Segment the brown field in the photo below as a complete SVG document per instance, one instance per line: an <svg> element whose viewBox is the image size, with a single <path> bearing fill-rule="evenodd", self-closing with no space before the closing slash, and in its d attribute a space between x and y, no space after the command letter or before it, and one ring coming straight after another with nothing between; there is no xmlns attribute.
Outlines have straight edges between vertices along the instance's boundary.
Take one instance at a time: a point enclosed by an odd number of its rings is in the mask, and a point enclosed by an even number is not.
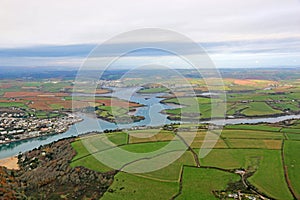
<svg viewBox="0 0 300 200"><path fill-rule="evenodd" d="M72 102L72 100L65 100L61 97L70 96L66 93L56 93L34 92L6 92L3 97L6 98L14 98L14 101L6 99L0 99L0 102L18 102L23 103L34 109L41 110L49 111L58 109L54 107L61 107L67 109L72 109L72 107L78 109L90 106L100 105L111 106L115 106L127 108L128 107L136 107L140 106L139 104L125 101L117 99L111 99L107 98L101 99L96 99L94 103L90 100L80 100ZM106 90L102 90L101 92L106 92Z"/></svg>
<svg viewBox="0 0 300 200"><path fill-rule="evenodd" d="M131 102L127 102L122 100L114 99L97 99L96 98L95 103L104 104L106 106L114 106L127 108L128 106L131 107L137 107L141 105L136 103Z"/></svg>
<svg viewBox="0 0 300 200"><path fill-rule="evenodd" d="M39 110L54 110L51 106L51 104L55 104L60 105L66 109L71 109L73 105L76 109L87 107L90 106L94 106L93 102L86 100L78 101L74 101L72 104L72 100L61 100L63 99L56 97L52 97L39 96L35 97L28 97L23 99L29 101L33 102L28 106ZM115 100L105 99L99 99L94 101L97 104L108 106L115 106L127 108L128 106L132 107L136 107L141 105L134 103L129 103L125 101L114 99Z"/></svg>
<svg viewBox="0 0 300 200"><path fill-rule="evenodd" d="M7 89L12 87L14 85L10 84L1 84L0 87L2 89Z"/></svg>
<svg viewBox="0 0 300 200"><path fill-rule="evenodd" d="M280 140L263 140L265 145L267 149L281 149L282 143L282 141Z"/></svg>
<svg viewBox="0 0 300 200"><path fill-rule="evenodd" d="M288 89L294 88L291 86L282 86L280 87L279 87L272 89L276 92L284 92L288 91Z"/></svg>
<svg viewBox="0 0 300 200"><path fill-rule="evenodd" d="M32 108L39 110L54 110L51 106L51 104L55 104L60 105L65 108L68 109L69 109L73 106L72 105L71 101L65 101L61 99L61 97L50 96L46 96L40 95L41 96L30 97L26 97L22 98L23 101L28 102L29 102L28 105L31 109Z"/></svg>
<svg viewBox="0 0 300 200"><path fill-rule="evenodd" d="M36 92L5 92L4 96L2 97L8 98L25 97L32 97L45 96L58 97L69 96L69 94L65 93L52 93Z"/></svg>
<svg viewBox="0 0 300 200"><path fill-rule="evenodd" d="M190 146L191 146L191 148L199 149L200 148L228 148L228 147L225 142L221 139L217 140L203 140L195 139ZM205 143L205 144L203 147L202 145Z"/></svg>
<svg viewBox="0 0 300 200"><path fill-rule="evenodd" d="M281 149L282 140L266 140L248 139L226 139L227 143L228 143L230 148L237 148L241 149L245 148L262 149Z"/></svg>
<svg viewBox="0 0 300 200"><path fill-rule="evenodd" d="M30 90L34 90L38 89L38 87L32 86L25 86L21 87L21 89Z"/></svg>
<svg viewBox="0 0 300 200"><path fill-rule="evenodd" d="M172 132L166 131L161 131L157 133L155 129L153 132L151 130L147 130L145 131L141 130L135 133L133 132L135 131L130 132L129 141L129 143L139 143L146 142L163 141L170 141L174 139L175 137L175 136ZM177 140L179 139L177 138L176 138Z"/></svg>
<svg viewBox="0 0 300 200"><path fill-rule="evenodd" d="M194 92L199 92L197 91L202 92L208 92L208 88L206 87L197 87L193 89L196 91Z"/></svg>
<svg viewBox="0 0 300 200"><path fill-rule="evenodd" d="M241 85L256 85L256 83L254 81L250 80L244 80L236 79L235 81L234 79L234 84Z"/></svg>
<svg viewBox="0 0 300 200"><path fill-rule="evenodd" d="M109 90L103 89L96 89L96 92L94 93L99 94L105 94L111 92Z"/></svg>
<svg viewBox="0 0 300 200"><path fill-rule="evenodd" d="M264 80L248 79L242 80L244 79L227 79L237 85L246 86L267 86L271 84L278 84L278 82L274 81Z"/></svg>

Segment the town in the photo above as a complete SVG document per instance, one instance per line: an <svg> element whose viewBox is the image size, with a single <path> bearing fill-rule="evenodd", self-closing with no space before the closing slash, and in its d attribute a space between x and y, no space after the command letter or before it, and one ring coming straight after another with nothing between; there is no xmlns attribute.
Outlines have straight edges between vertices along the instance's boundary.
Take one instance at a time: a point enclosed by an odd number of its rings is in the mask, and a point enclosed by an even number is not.
<svg viewBox="0 0 300 200"><path fill-rule="evenodd" d="M82 120L81 118L73 114L67 112L62 116L41 119L35 116L31 115L27 116L20 108L12 108L0 112L0 144L5 144L16 141L37 137L45 135L54 134L58 134L67 131L70 126Z"/></svg>

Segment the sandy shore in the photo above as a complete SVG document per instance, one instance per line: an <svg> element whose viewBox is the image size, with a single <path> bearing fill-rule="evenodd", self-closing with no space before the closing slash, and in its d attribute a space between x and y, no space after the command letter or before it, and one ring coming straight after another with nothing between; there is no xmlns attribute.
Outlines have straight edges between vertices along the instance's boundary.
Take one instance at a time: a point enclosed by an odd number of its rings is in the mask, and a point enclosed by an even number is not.
<svg viewBox="0 0 300 200"><path fill-rule="evenodd" d="M15 157L3 158L5 159L0 159L0 166L3 166L9 169L19 169L19 167L17 163L18 161L17 157L13 156Z"/></svg>

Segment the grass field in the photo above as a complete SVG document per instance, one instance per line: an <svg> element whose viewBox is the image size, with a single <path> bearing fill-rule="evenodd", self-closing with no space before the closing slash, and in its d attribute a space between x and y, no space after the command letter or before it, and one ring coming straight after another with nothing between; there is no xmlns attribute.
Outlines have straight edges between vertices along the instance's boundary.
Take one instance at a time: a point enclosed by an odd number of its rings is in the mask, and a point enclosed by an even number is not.
<svg viewBox="0 0 300 200"><path fill-rule="evenodd" d="M248 179L249 181L261 191L268 195L268 196L272 197L276 199L293 199L293 198L289 190L286 182L284 177L283 164L281 158L281 152L279 151L264 151L264 155L258 168L254 175Z"/></svg>
<svg viewBox="0 0 300 200"><path fill-rule="evenodd" d="M299 111L299 106L298 102L282 102L278 103L271 103L270 105L275 108L279 110L288 110L295 111Z"/></svg>
<svg viewBox="0 0 300 200"><path fill-rule="evenodd" d="M236 139L283 139L283 134L279 132L273 132L254 130L223 130L222 133L222 138L231 139L235 138Z"/></svg>
<svg viewBox="0 0 300 200"><path fill-rule="evenodd" d="M196 165L194 158L191 152L189 151L183 152L185 151L179 151L175 152L171 152L161 155L149 160L146 160L134 163L135 164L129 167L133 168L137 167L141 164L150 165L153 163L157 163L161 164L167 159L171 157L177 158L178 155L180 157L177 159L172 163L161 169L155 171L144 173L139 175L143 177L158 180L160 180L164 182L179 182L181 170L182 170L183 165L194 166Z"/></svg>
<svg viewBox="0 0 300 200"><path fill-rule="evenodd" d="M283 114L288 111L289 112L296 113L300 111L299 102L299 90L294 91L293 87L284 87L272 88L265 90L262 87L270 88L266 84L265 80L250 80L224 79L225 89L231 92L227 94L226 102L227 110L226 112L227 116L236 116L255 117L262 116ZM163 100L163 102L181 104L183 108L172 109L164 110L167 114L178 117L181 115L187 117L192 114L190 117L195 117L195 114L199 108L201 113L201 118L209 118L210 116L211 99L209 98L197 97L199 106L191 104L193 97L185 97L181 93L182 97ZM203 82L192 78L191 83L195 84L199 84L199 86L194 88L203 88ZM221 98L217 99L213 100L219 103L221 108L223 108ZM251 85L244 85L246 81ZM212 117L218 117L217 115Z"/></svg>
<svg viewBox="0 0 300 200"><path fill-rule="evenodd" d="M86 156L90 154L90 153L86 148L82 142L81 140L78 140L76 141L71 144L73 148L74 148L76 152L76 156L72 159L75 160L84 156Z"/></svg>
<svg viewBox="0 0 300 200"><path fill-rule="evenodd" d="M83 166L101 172L106 172L112 170L111 168L106 166L98 161L104 158L108 159L113 155L117 156L119 154L116 148L108 148L100 142L107 140L113 143L123 150L137 154L128 160L122 156L118 156L118 161L124 164L118 166L125 166L122 170L129 170L136 169L142 164L149 167L154 166L158 163L161 164L170 158L175 158L181 151L183 154L176 161L165 167L156 171L139 174L129 174L122 172L118 173L115 180L109 189L104 195L103 199L137 199L155 193L151 197L158 199L169 199L179 192L179 182L180 174L183 168L183 183L182 193L175 199L215 199L212 191L226 189L228 184L239 180L239 176L234 174L214 169L187 167L196 165L194 156L191 151L183 152L186 146L178 137L171 149L172 150L159 155L149 153L157 151L170 144L169 140L177 137L173 132L159 129L147 129L145 130L135 130L128 133L120 132L100 134L83 138L79 141L75 141L72 145L78 153L74 158L71 164L72 167L79 166ZM297 181L299 178L297 174L299 170L297 163L297 154L300 140L294 146L294 141L286 141L297 139L300 134L296 133L298 125L297 121L292 121L294 123L280 131L279 125L262 124L252 125L230 125L225 128L214 148L206 157L199 159L201 167L215 167L223 169L238 169L242 168L255 173L247 180L261 192L270 197L277 199L293 199L284 176L284 168L281 157L281 153L282 141L285 140L285 160L289 174L290 180L294 187L298 190L299 186ZM183 137L184 135L187 140L195 136L191 146L197 154L206 136L206 129L201 129L195 134L188 131L176 133ZM91 144L95 149L92 148L93 156L86 150L84 144ZM184 128L195 128L195 125L189 125L185 124ZM144 157L149 152L147 159L140 160L140 156ZM158 196L157 192L162 192ZM290 129L294 129L289 133ZM284 132L287 137L284 137Z"/></svg>
<svg viewBox="0 0 300 200"><path fill-rule="evenodd" d="M210 166L227 169L243 168L251 170L254 170L258 168L259 163L263 156L263 151L265 150L249 149L214 149L204 158L200 159L201 162L203 166ZM198 148L196 151L199 152Z"/></svg>
<svg viewBox="0 0 300 200"><path fill-rule="evenodd" d="M14 102L0 102L0 107L3 107L1 108L6 107L16 107L23 108L27 108L27 107L24 103Z"/></svg>
<svg viewBox="0 0 300 200"><path fill-rule="evenodd" d="M254 149L280 149L282 144L282 141L280 140L267 140L249 139L225 139L226 144L228 144L229 148L235 148L242 149L244 148L249 149L247 148Z"/></svg>
<svg viewBox="0 0 300 200"><path fill-rule="evenodd" d="M74 167L79 166L83 166L90 169L101 172L105 172L113 170L112 169L106 166L99 161L92 155L91 154L84 145L82 141L79 140L72 143L72 147L75 149L77 154L76 155L73 159L71 163L71 166Z"/></svg>
<svg viewBox="0 0 300 200"><path fill-rule="evenodd" d="M255 149L251 150L247 149L215 149L205 158L201 159L201 163L205 166L211 166L228 169L243 168L248 169L252 171L256 171L253 176L249 178L249 181L261 191L273 198L278 199L293 199L289 191L286 183L284 177L283 168L281 160L281 152L278 150L261 150Z"/></svg>
<svg viewBox="0 0 300 200"><path fill-rule="evenodd" d="M110 186L109 191L105 193L101 199L106 200L123 199L121 200L144 199L153 199L162 200L169 199L178 192L178 183L170 182L164 182L156 180L144 178L131 174L120 172L115 176L113 184Z"/></svg>
<svg viewBox="0 0 300 200"><path fill-rule="evenodd" d="M168 92L169 90L167 88L163 87L160 87L156 88L152 88L142 89L137 92L139 93L159 93Z"/></svg>
<svg viewBox="0 0 300 200"><path fill-rule="evenodd" d="M247 116L254 116L267 115L271 115L278 114L282 113L282 111L276 110L272 108L264 102L249 102L251 103L247 104L247 108L242 111L241 113Z"/></svg>
<svg viewBox="0 0 300 200"><path fill-rule="evenodd" d="M285 165L287 169L288 175L289 180L297 198L299 199L300 197L300 160L299 156L300 148L300 141L286 141L284 147L284 149Z"/></svg>
<svg viewBox="0 0 300 200"><path fill-rule="evenodd" d="M249 117L258 116L274 115L281 114L288 108L291 103L290 101L286 102L281 102L281 107L272 106L272 107L265 102L261 101L257 102L248 102L249 98L244 104L238 101L233 102L229 101L224 105L226 103L216 101L214 105L217 110L222 110L227 106L227 112L225 109L227 116L242 115ZM173 98L164 100L163 102L170 103L174 103L179 104L183 106L183 108L169 109L165 110L166 113L170 115L177 116L189 117L193 116L199 117L199 111L201 114L201 119L206 119L211 117L211 110L212 104L210 99L206 98L198 97L198 105L195 104L194 98L189 97L179 98L180 99ZM295 106L290 108L289 110L296 111L300 110L300 108L297 109ZM221 112L212 117L221 117L222 113ZM297 105L294 101L293 105Z"/></svg>
<svg viewBox="0 0 300 200"><path fill-rule="evenodd" d="M183 172L182 193L175 199L183 200L192 199L207 200L214 199L218 199L213 195L212 191L217 190L226 190L228 183L237 181L241 178L238 175L214 169L208 169L188 167L185 167Z"/></svg>
<svg viewBox="0 0 300 200"><path fill-rule="evenodd" d="M294 133L288 133L287 136L289 140L300 140L300 134L298 133L292 134Z"/></svg>
<svg viewBox="0 0 300 200"><path fill-rule="evenodd" d="M286 133L293 133L300 134L300 129L292 128L285 128L281 129L281 132Z"/></svg>
<svg viewBox="0 0 300 200"><path fill-rule="evenodd" d="M81 159L70 162L72 167L83 166L89 169L100 172L105 172L112 171L112 168L109 167L104 164L98 160L92 155L88 155L90 156L82 157L81 158Z"/></svg>
<svg viewBox="0 0 300 200"><path fill-rule="evenodd" d="M175 137L174 133L170 131L153 129L149 129L149 130L130 131L129 143L140 143L145 142L162 141L169 141L175 139Z"/></svg>
<svg viewBox="0 0 300 200"><path fill-rule="evenodd" d="M139 153L146 153L155 151L160 149L164 147L170 143L168 142L151 142L147 143L144 143L132 144L124 146L121 147L121 148L130 152ZM178 141L176 143L180 144L183 142ZM179 148L178 150L180 150Z"/></svg>
<svg viewBox="0 0 300 200"><path fill-rule="evenodd" d="M280 131L281 127L275 126L271 124L272 125L266 124L248 124L250 125L245 124L242 124L238 125L227 125L226 124L225 129L236 129L247 130L264 131L271 131L275 132Z"/></svg>

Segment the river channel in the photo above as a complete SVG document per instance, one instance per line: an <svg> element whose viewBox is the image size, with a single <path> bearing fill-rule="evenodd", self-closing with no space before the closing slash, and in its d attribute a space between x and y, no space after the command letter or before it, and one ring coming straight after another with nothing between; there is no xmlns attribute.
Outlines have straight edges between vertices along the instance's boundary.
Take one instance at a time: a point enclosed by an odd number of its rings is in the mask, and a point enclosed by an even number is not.
<svg viewBox="0 0 300 200"><path fill-rule="evenodd" d="M141 121L128 124L118 124L112 123L96 118L81 114L80 115L83 121L73 125L64 133L60 134L45 136L14 142L7 144L0 145L0 159L16 155L20 152L24 152L55 141L72 136L76 136L93 131L98 131L100 132L106 129L125 129L140 126L156 126L173 123L174 121L167 119L167 115L162 114L161 111L165 109L175 108L179 106L176 105L159 103L164 99L159 97L166 94L161 93L155 94L140 94L135 92L140 88L112 88L113 92L109 94L100 94L95 96L111 96L145 105L137 109L134 115L139 116L143 116L145 119ZM218 125L248 123L257 123L261 122L274 123L285 120L295 118L300 119L300 115L287 115L289 116L257 118L241 119L243 118L234 119L203 121L203 123L213 123ZM74 94L78 96L82 96L82 94Z"/></svg>

